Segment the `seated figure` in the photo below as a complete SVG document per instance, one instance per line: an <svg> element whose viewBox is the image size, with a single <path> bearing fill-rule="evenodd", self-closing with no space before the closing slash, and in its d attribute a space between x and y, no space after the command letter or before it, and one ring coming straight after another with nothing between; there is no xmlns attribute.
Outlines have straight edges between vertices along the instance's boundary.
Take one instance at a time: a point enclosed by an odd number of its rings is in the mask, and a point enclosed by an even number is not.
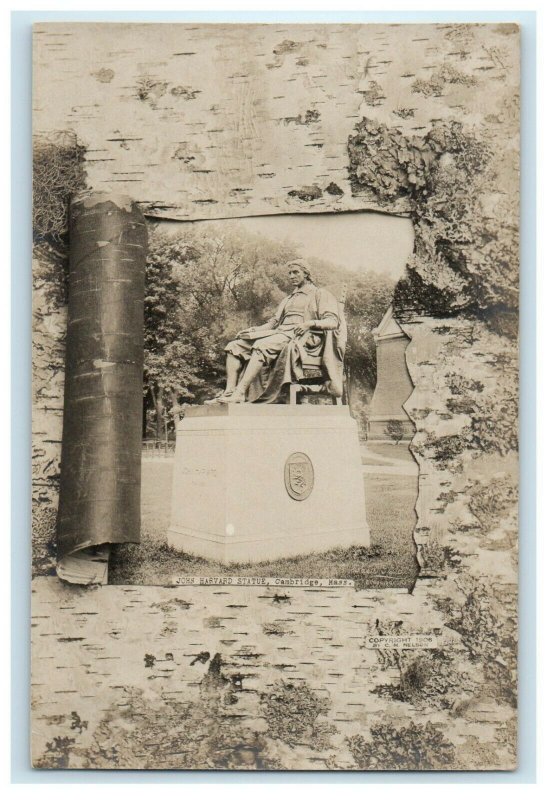
<svg viewBox="0 0 547 800"><path fill-rule="evenodd" d="M336 298L328 291L318 287L313 283L309 269L305 262L299 259L288 263L288 278L294 289L279 305L274 316L262 325L241 331L226 347L226 387L223 393L209 403L279 402L284 388L305 378L305 367L310 361L320 366L325 392L337 398L341 397L343 388L343 363L347 334L343 312Z"/></svg>

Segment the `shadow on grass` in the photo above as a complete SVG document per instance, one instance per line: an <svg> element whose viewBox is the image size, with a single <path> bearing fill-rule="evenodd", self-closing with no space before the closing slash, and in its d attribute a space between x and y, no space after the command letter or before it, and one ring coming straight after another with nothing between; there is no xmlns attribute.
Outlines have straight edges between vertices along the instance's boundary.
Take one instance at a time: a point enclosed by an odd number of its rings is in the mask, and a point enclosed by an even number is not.
<svg viewBox="0 0 547 800"><path fill-rule="evenodd" d="M415 559L406 559L395 564L393 552L376 545L365 547L335 548L326 552L256 563L239 563L228 566L216 561L204 559L174 550L164 543L160 544L145 533L139 545L121 545L116 547L111 557L109 582L115 584L170 584L174 578L185 576L238 576L300 578L341 578L354 580L356 589L371 588L412 587L418 570Z"/></svg>

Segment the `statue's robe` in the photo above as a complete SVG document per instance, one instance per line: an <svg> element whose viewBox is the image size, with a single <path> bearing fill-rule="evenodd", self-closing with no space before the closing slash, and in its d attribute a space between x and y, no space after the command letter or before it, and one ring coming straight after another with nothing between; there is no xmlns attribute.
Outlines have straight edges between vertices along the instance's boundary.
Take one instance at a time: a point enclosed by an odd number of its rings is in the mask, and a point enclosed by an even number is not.
<svg viewBox="0 0 547 800"><path fill-rule="evenodd" d="M239 357L247 363L253 351L258 352L263 362L263 367L259 375L250 386L246 398L247 402L266 403L282 402L284 387L305 377L304 366L311 357L320 357L320 365L325 375L325 390L334 397L341 397L343 389L343 363L347 339L347 328L342 307L330 292L311 283L307 283L297 289L281 302L274 316L267 322L267 327L228 343L226 350ZM313 320L331 320L337 325L333 330L309 331L302 336L296 336L294 332L298 325Z"/></svg>

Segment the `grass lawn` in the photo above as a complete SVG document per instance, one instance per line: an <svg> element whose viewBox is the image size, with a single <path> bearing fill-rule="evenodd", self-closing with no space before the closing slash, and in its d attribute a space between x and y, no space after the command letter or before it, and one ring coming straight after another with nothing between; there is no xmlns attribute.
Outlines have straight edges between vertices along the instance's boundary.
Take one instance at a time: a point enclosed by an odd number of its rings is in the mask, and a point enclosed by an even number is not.
<svg viewBox="0 0 547 800"><path fill-rule="evenodd" d="M407 443L403 442L398 444L379 442L377 443L367 443L364 449L364 457L368 452L372 455L380 456L387 461L396 460L414 464L417 467L416 463L408 447ZM369 462L372 463L381 463L377 458Z"/></svg>
<svg viewBox="0 0 547 800"><path fill-rule="evenodd" d="M109 582L113 584L169 584L172 578L185 575L216 576L228 574L241 576L343 578L355 579L356 588L411 587L418 571L412 534L415 522L414 506L417 493L417 476L379 473L368 473L364 475L368 522L371 534L371 547L336 548L325 553L302 556L251 565L247 564L227 566L172 550L166 545L166 532L169 524L173 459L167 458L163 460L142 460L142 531L140 545L121 545L114 547L110 561ZM379 445L401 453L408 452L406 446Z"/></svg>

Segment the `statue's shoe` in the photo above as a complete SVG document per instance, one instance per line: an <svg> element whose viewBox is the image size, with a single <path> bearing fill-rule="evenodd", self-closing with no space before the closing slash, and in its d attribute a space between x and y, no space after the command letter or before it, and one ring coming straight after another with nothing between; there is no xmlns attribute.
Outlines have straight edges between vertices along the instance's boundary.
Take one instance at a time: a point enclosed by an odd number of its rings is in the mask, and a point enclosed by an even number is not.
<svg viewBox="0 0 547 800"><path fill-rule="evenodd" d="M227 404L238 404L245 403L245 396L241 393L235 392L219 400L219 402Z"/></svg>
<svg viewBox="0 0 547 800"><path fill-rule="evenodd" d="M227 401L227 398L231 397L232 392L228 392L224 391L215 397L209 400L204 401L204 405L205 404L209 405L222 403Z"/></svg>

